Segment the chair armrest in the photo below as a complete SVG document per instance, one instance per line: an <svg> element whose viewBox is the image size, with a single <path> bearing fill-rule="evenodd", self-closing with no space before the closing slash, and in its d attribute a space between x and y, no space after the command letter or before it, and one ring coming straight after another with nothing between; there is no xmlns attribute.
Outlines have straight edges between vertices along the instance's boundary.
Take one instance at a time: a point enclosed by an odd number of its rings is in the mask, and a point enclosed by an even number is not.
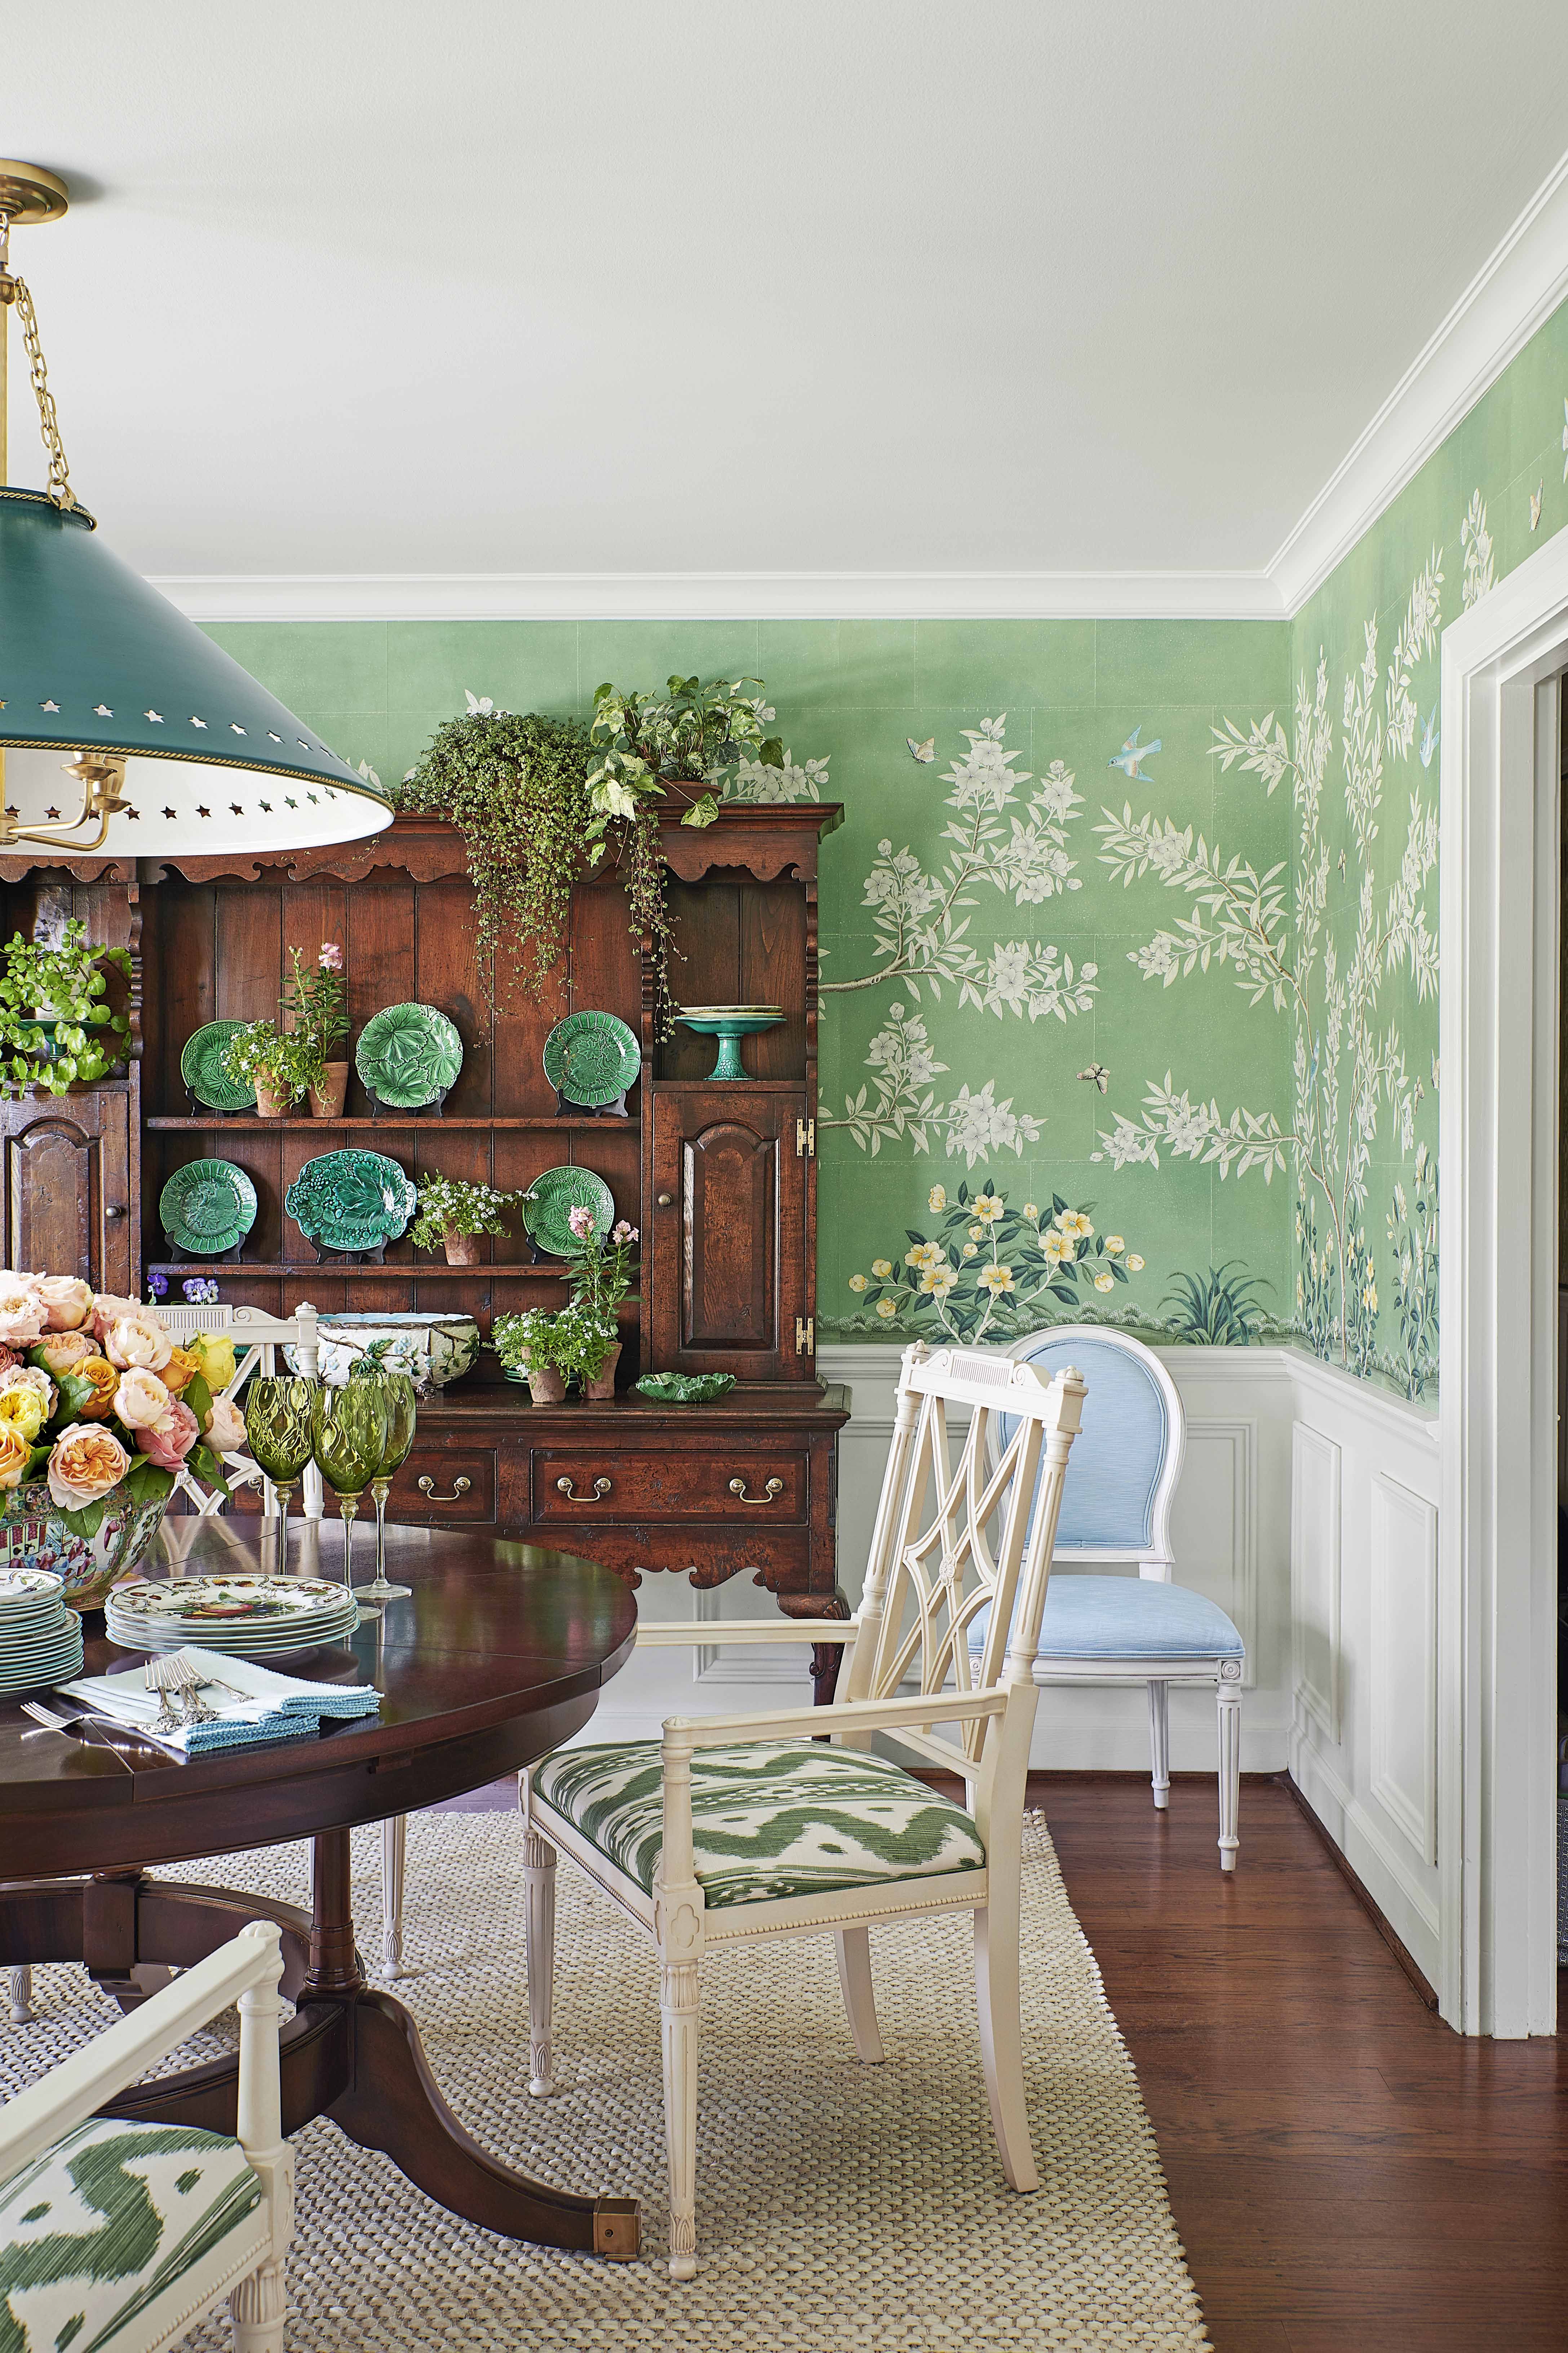
<svg viewBox="0 0 1568 2353"><path fill-rule="evenodd" d="M1009 1692L995 1686L965 1694L915 1695L874 1701L852 1701L822 1706L695 1720L668 1719L663 1729L697 1747L734 1745L837 1731L895 1730L900 1725L914 1728L939 1722L971 1720L1003 1714L1009 1703Z"/></svg>
<svg viewBox="0 0 1568 2353"><path fill-rule="evenodd" d="M683 1621L637 1624L637 1647L665 1647L682 1643L705 1644L732 1641L752 1644L779 1642L845 1643L854 1639L858 1624L858 1617L844 1620L790 1620L776 1617L764 1620Z"/></svg>
<svg viewBox="0 0 1568 2353"><path fill-rule="evenodd" d="M8 2178L142 2075L152 2063L176 2049L190 2034L209 2022L251 1988L276 1983L281 1975L280 1931L274 1922L254 1922L35 2084L8 2101L0 2112L0 2182ZM276 2028L272 2039L272 2068L277 2069Z"/></svg>

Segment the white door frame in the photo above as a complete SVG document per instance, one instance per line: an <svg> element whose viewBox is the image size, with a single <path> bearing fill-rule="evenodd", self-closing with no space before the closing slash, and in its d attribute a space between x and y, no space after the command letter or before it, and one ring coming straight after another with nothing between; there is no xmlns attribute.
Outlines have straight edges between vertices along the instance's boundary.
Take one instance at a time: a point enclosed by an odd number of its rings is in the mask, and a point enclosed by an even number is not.
<svg viewBox="0 0 1568 2353"><path fill-rule="evenodd" d="M1568 664L1568 530L1548 542L1448 628L1442 638L1440 1103L1440 1418L1443 1460L1439 1546L1437 1767L1442 2015L1461 2031L1510 2036L1552 2031L1555 2024L1555 1687L1559 760L1562 672Z"/></svg>

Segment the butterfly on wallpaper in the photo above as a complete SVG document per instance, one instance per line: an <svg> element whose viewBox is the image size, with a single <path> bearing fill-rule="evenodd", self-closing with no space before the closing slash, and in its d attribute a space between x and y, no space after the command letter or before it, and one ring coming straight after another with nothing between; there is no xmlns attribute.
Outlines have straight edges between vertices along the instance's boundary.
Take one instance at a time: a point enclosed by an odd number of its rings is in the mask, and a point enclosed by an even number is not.
<svg viewBox="0 0 1568 2353"><path fill-rule="evenodd" d="M909 750L914 760L921 764L931 764L935 758L934 735L920 743L911 737L906 738Z"/></svg>
<svg viewBox="0 0 1568 2353"><path fill-rule="evenodd" d="M1096 1061L1076 1074L1078 1081L1090 1082L1097 1086L1102 1096L1108 1092L1109 1083L1109 1072L1106 1067Z"/></svg>
<svg viewBox="0 0 1568 2353"><path fill-rule="evenodd" d="M1538 527L1542 510L1543 491L1543 480L1538 484L1537 491L1530 496L1530 529L1533 533Z"/></svg>
<svg viewBox="0 0 1568 2353"><path fill-rule="evenodd" d="M1162 750L1162 739L1155 739L1147 745L1140 745L1141 724L1135 728L1119 753L1111 757L1109 767L1121 768L1130 780L1142 782L1141 764Z"/></svg>
<svg viewBox="0 0 1568 2353"><path fill-rule="evenodd" d="M488 716L496 714L496 708L490 697L476 697L470 691L464 689L467 707L465 715L470 716L479 715Z"/></svg>
<svg viewBox="0 0 1568 2353"><path fill-rule="evenodd" d="M1440 739L1440 732L1437 727L1437 705L1434 704L1432 710L1423 723L1419 754L1424 769L1429 767Z"/></svg>

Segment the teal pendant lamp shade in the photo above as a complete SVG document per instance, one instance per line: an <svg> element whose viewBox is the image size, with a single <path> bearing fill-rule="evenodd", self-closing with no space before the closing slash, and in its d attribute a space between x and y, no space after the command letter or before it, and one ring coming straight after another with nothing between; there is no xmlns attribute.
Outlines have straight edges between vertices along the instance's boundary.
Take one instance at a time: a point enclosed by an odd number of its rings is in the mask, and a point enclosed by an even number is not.
<svg viewBox="0 0 1568 2353"><path fill-rule="evenodd" d="M392 799L378 781L356 772L111 551L82 507L62 508L44 491L0 489L0 748L5 749L5 807L20 829L74 818L82 801L79 774L67 765L77 752L125 758L121 807L110 815L100 855L211 854L326 846L374 832L391 820Z"/></svg>

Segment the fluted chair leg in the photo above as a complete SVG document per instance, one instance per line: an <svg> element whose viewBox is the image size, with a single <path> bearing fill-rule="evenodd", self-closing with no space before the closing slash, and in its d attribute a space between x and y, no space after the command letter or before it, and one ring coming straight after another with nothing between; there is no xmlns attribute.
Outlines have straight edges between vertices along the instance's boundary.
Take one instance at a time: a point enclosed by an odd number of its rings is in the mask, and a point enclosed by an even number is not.
<svg viewBox="0 0 1568 2353"><path fill-rule="evenodd" d="M30 1967L24 1966L11 1968L8 1972L10 2021L14 2024L32 2022L37 2015L32 2001L32 1971Z"/></svg>
<svg viewBox="0 0 1568 2353"><path fill-rule="evenodd" d="M1218 1687L1219 1810L1219 1848L1222 1871L1235 1871L1239 1842L1238 1832L1241 1715L1241 1694L1238 1684L1223 1683Z"/></svg>
<svg viewBox="0 0 1568 2353"><path fill-rule="evenodd" d="M1169 1733L1168 1683L1152 1679L1147 1685L1151 1738L1152 1801L1156 1810L1167 1810L1169 1800Z"/></svg>
<svg viewBox="0 0 1568 2353"><path fill-rule="evenodd" d="M531 1827L524 1835L524 1866L527 1972L530 2015L530 2060L528 2089L531 2096L545 2096L552 2091L552 1988L557 1856L555 1847Z"/></svg>
<svg viewBox="0 0 1568 2353"><path fill-rule="evenodd" d="M382 1824L383 1954L384 1974L394 1979L404 1978L402 1934L406 1835L406 1817L400 1815L385 1819Z"/></svg>

